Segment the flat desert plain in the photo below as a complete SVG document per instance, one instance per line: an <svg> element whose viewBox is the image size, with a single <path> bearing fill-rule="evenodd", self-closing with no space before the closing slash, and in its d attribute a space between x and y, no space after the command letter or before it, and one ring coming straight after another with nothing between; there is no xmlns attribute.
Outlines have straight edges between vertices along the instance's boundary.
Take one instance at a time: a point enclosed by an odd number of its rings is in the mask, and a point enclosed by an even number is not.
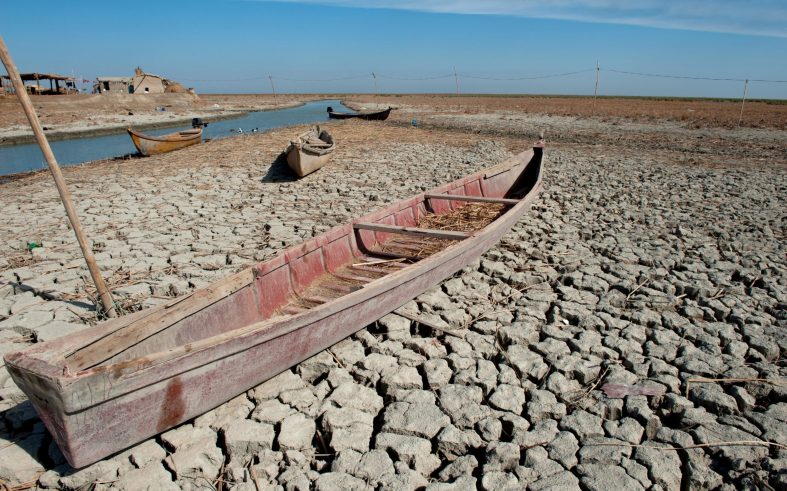
<svg viewBox="0 0 787 491"><path fill-rule="evenodd" d="M303 126L216 140L161 156L103 161L63 170L98 263L123 313L144 309L187 294L365 212L489 166L530 147L542 133L546 141L545 188L529 212L495 247L457 274L412 300L405 308L430 321L428 326L391 313L327 350L193 420L82 470L70 469L25 396L0 366L0 484L63 489L484 489L778 489L787 487L787 249L787 105L761 102L747 103L739 126L740 103L712 101L423 95L339 96L353 109L396 108L387 122L323 121L338 143L331 164L297 181L279 155ZM0 192L0 354L74 332L99 321L93 306L94 290L50 176L42 172L5 182ZM313 96L208 96L183 104L183 117L213 106L245 111L310 100ZM59 112L37 99L43 123L67 132L89 120L78 101ZM0 131L25 124L6 99L1 105ZM107 120L123 117L123 110L108 104L99 114ZM146 105L130 112L153 113Z"/></svg>

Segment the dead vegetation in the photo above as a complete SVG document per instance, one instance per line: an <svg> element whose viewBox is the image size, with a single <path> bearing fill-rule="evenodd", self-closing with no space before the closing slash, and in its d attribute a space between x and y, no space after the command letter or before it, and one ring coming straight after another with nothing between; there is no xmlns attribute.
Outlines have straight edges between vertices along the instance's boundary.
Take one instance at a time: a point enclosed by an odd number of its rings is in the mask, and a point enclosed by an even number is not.
<svg viewBox="0 0 787 491"><path fill-rule="evenodd" d="M574 117L596 117L606 120L621 118L638 122L675 121L687 123L691 128L705 128L714 127L737 128L741 109L740 101L685 98L629 97L602 97L594 101L592 97L566 97L511 95L490 96L486 95L415 95L353 95L352 100L361 103L391 104L395 107L410 105L438 113L451 113L471 114L492 111L510 111L514 113L524 113ZM779 101L770 102L754 100L746 102L741 126L751 128L764 128L787 129L787 105Z"/></svg>

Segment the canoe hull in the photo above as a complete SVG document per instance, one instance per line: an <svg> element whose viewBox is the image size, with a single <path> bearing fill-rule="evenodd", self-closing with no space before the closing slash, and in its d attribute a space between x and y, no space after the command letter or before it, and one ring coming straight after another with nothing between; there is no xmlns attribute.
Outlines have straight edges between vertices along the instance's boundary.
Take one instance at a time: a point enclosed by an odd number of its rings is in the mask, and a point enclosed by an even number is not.
<svg viewBox="0 0 787 491"><path fill-rule="evenodd" d="M332 156L332 153L335 147L333 140L326 132L321 132L317 129L303 135L300 135L297 141L292 142L285 150L287 164L299 177L303 177L321 168L328 163ZM314 151L305 143L308 136L312 136L316 138L322 137L329 141L330 147L315 149Z"/></svg>
<svg viewBox="0 0 787 491"><path fill-rule="evenodd" d="M331 159L331 154L321 155L316 155L300 150L294 147L287 151L287 161L288 165L299 177L303 177L323 167Z"/></svg>
<svg viewBox="0 0 787 491"><path fill-rule="evenodd" d="M148 156L166 153L200 143L202 136L202 128L169 134L157 137L150 136L140 133L129 128L127 130L138 152L144 156Z"/></svg>
<svg viewBox="0 0 787 491"><path fill-rule="evenodd" d="M61 362L74 347L96 343L130 325L186 307L190 299L178 299L166 305L101 324L64 339L58 339L6 355L6 366L17 384L27 394L71 466L82 467L146 439L209 410L323 350L397 308L467 265L495 244L523 215L541 189L541 156L538 150L513 165L508 164L434 189L433 193L466 194L474 189L490 195L511 185L528 166L538 165L537 175L527 195L484 229L446 249L324 305L293 315L270 314L265 298L277 296L270 288L277 277L287 276L295 283L321 273L311 258L319 255L329 271L331 262L347 261L384 235L377 232L355 230L352 223L337 228L280 254L276 258L211 285L207 295L233 293L195 313L193 325L199 328L211 327L219 330L222 323L244 323L264 313L266 320L165 350L150 348L150 354L73 373ZM377 223L407 223L425 198L420 194L360 219ZM144 340L136 347L144 353Z"/></svg>
<svg viewBox="0 0 787 491"><path fill-rule="evenodd" d="M345 113L339 112L329 111L329 118L336 119L351 119L353 118L365 120L386 120L390 114L392 107L382 111L377 112L363 113Z"/></svg>

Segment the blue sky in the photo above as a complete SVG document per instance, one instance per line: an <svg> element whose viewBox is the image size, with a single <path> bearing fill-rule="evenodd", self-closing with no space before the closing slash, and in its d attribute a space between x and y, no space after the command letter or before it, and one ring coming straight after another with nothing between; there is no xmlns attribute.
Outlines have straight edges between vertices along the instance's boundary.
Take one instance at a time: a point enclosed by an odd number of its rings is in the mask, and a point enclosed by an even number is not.
<svg viewBox="0 0 787 491"><path fill-rule="evenodd" d="M137 65L205 92L269 92L271 74L278 92L374 92L374 71L379 92L455 92L454 66L462 93L522 93L593 94L597 59L601 67L599 89L600 95L653 95L741 97L743 82L659 78L618 73L610 70L714 78L787 80L787 0L556 0L403 0L318 0L306 1L216 0L108 2L68 2L44 0L32 7L21 1L3 5L2 35L20 70L74 74L86 77L129 75ZM749 97L787 99L787 83L750 82ZM569 72L582 72L553 78L524 79Z"/></svg>

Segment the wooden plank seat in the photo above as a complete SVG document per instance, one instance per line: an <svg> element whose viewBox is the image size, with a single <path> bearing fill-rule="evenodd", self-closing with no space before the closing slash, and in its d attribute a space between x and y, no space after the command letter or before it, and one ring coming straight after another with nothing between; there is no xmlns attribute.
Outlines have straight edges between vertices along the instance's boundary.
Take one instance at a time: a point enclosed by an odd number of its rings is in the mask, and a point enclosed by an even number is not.
<svg viewBox="0 0 787 491"><path fill-rule="evenodd" d="M383 258L400 259L409 260L407 261L416 262L422 260L424 257L416 255L406 255L388 251L375 250L371 252L376 256L383 257Z"/></svg>
<svg viewBox="0 0 787 491"><path fill-rule="evenodd" d="M360 222L353 224L354 229L367 230L395 234L411 235L421 237L427 237L450 240L463 240L471 235L467 232L427 229L423 229L415 227L408 227L371 223Z"/></svg>
<svg viewBox="0 0 787 491"><path fill-rule="evenodd" d="M369 256L364 255L357 258L365 262L366 263L359 263L362 265L378 265L394 267L400 269L409 266L403 262L406 258L393 258L395 259L377 257Z"/></svg>
<svg viewBox="0 0 787 491"><path fill-rule="evenodd" d="M327 290L336 295L337 299L340 296L356 291L360 287L352 287L343 283L333 282L333 283L320 284L320 288Z"/></svg>
<svg viewBox="0 0 787 491"><path fill-rule="evenodd" d="M400 249L406 251L421 252L424 248L426 244L420 243L404 243L393 240L385 242L384 247L390 249Z"/></svg>
<svg viewBox="0 0 787 491"><path fill-rule="evenodd" d="M332 275L337 278L345 281L352 282L368 283L372 281L377 278L371 278L367 276L361 276L353 274L334 272Z"/></svg>
<svg viewBox="0 0 787 491"><path fill-rule="evenodd" d="M351 265L350 268L355 271L365 272L373 274L386 275L392 272L392 270L382 268L375 266L370 266L357 264L355 265Z"/></svg>
<svg viewBox="0 0 787 491"><path fill-rule="evenodd" d="M424 197L428 199L433 199L450 200L472 202L491 203L495 203L509 205L516 205L521 200L513 199L499 198L485 197L481 197L462 195L438 194L425 194Z"/></svg>
<svg viewBox="0 0 787 491"><path fill-rule="evenodd" d="M304 308L293 305L287 305L280 310L281 313L287 315L296 315L302 312L309 310Z"/></svg>
<svg viewBox="0 0 787 491"><path fill-rule="evenodd" d="M300 298L306 302L318 304L323 304L331 301L334 298L330 298L319 295L310 295L308 296L304 296Z"/></svg>

